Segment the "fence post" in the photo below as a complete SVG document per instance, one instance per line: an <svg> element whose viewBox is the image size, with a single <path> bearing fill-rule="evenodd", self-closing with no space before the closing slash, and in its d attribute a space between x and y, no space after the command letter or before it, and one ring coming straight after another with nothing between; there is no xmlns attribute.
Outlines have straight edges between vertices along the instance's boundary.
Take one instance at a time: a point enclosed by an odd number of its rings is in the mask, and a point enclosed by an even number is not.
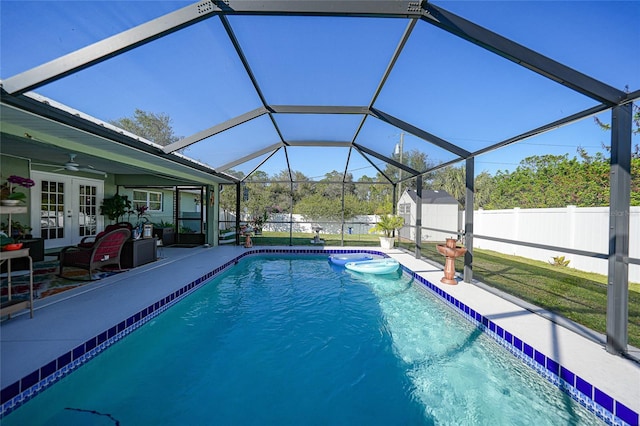
<svg viewBox="0 0 640 426"><path fill-rule="evenodd" d="M293 179L290 183L290 204L289 225L289 246L293 246L293 229L292 231L293 225L293 206L294 208L293 192L294 188L293 187Z"/></svg>
<svg viewBox="0 0 640 426"><path fill-rule="evenodd" d="M241 183L237 181L236 186L236 212L235 227L236 233L235 237L236 241L236 245L240 245L240 232L239 234L240 226L240 211L241 205L240 201L241 193Z"/></svg>
<svg viewBox="0 0 640 426"><path fill-rule="evenodd" d="M514 219L514 229L513 229L515 237L516 242L521 240L520 229L520 207L516 207L513 209ZM512 254L517 256L518 254L519 256L518 250L517 252L519 246L512 244L511 243Z"/></svg>
<svg viewBox="0 0 640 426"><path fill-rule="evenodd" d="M416 202L416 222L415 255L416 259L421 259L421 246L422 232L421 228L422 224L422 175L418 175L416 178L416 195L417 193Z"/></svg>
<svg viewBox="0 0 640 426"><path fill-rule="evenodd" d="M569 234L568 237L568 248L572 249L576 249L576 239L577 231L576 227L577 225L576 220L577 206L573 205L569 205L565 208L567 209L568 229ZM575 262L575 259L573 255L568 255L569 258Z"/></svg>
<svg viewBox="0 0 640 426"><path fill-rule="evenodd" d="M341 202L342 204L342 208L341 215L342 213L341 220L341 246L344 246L344 233L345 217L344 213L345 207L345 189L344 180L343 178L342 187L342 198Z"/></svg>

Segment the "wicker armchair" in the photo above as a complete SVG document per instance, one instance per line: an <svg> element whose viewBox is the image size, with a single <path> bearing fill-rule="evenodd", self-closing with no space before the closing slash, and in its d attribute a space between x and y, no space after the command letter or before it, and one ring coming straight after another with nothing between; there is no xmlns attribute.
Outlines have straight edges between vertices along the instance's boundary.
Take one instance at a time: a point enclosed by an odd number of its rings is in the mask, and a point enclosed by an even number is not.
<svg viewBox="0 0 640 426"><path fill-rule="evenodd" d="M103 269L108 266L115 270L121 269L120 261L122 249L125 243L132 234L127 228L120 228L107 233L96 239L95 243L90 247L73 246L64 248L60 253L60 268L59 277L70 279L64 276L64 267L74 267L87 270L89 274L89 280L92 280L92 272L96 270Z"/></svg>
<svg viewBox="0 0 640 426"><path fill-rule="evenodd" d="M132 232L134 227L128 222L117 222L119 223L107 225L104 231L101 232L94 236L88 236L84 237L78 245L78 247L90 248L94 245L96 241L107 233L117 229L125 228Z"/></svg>

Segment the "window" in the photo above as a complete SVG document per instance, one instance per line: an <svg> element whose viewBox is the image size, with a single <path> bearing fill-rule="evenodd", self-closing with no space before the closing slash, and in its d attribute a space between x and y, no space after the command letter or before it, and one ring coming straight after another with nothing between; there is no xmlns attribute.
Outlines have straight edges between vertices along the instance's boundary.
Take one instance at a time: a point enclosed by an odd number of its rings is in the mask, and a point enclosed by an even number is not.
<svg viewBox="0 0 640 426"><path fill-rule="evenodd" d="M162 192L135 190L133 192L133 207L137 208L141 206L147 206L149 211L162 211Z"/></svg>
<svg viewBox="0 0 640 426"><path fill-rule="evenodd" d="M410 212L411 204L409 203L403 203L399 205L399 214L409 214Z"/></svg>

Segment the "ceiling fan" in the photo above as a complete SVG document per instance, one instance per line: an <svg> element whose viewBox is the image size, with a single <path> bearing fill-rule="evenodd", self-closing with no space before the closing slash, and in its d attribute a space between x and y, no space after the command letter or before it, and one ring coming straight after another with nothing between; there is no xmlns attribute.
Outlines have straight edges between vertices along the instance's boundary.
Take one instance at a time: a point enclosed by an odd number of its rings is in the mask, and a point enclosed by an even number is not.
<svg viewBox="0 0 640 426"><path fill-rule="evenodd" d="M55 172L64 170L74 172L82 172L98 174L103 175L105 178L107 175L107 173L103 171L95 169L93 166L89 165L85 166L82 166L74 160L77 154L73 153L69 153L69 161L64 164L59 168L53 171Z"/></svg>

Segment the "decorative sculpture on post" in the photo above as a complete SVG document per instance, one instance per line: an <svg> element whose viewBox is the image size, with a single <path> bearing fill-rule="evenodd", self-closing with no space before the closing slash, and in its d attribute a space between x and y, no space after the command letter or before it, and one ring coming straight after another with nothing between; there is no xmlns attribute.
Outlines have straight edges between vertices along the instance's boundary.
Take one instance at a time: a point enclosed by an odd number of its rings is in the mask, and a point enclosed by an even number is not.
<svg viewBox="0 0 640 426"><path fill-rule="evenodd" d="M456 246L457 240L453 238L446 239L446 244L438 244L437 247L438 252L446 257L444 272L444 276L440 281L445 284L455 285L458 283L455 279L455 259L460 256L464 255L467 251L466 247Z"/></svg>

